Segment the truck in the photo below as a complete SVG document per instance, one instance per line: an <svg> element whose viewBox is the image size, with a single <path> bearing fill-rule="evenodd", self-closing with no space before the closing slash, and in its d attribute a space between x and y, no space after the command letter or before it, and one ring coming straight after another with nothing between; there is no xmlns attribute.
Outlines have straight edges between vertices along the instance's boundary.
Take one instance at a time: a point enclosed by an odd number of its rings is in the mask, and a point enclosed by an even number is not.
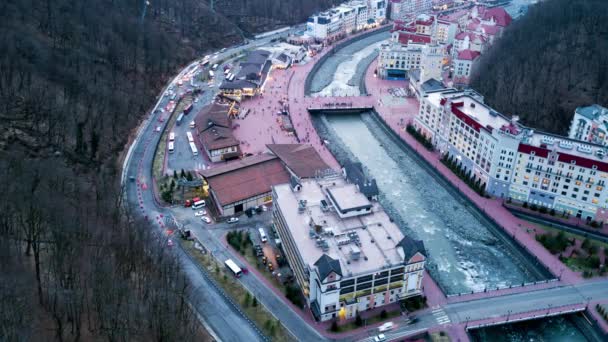
<svg viewBox="0 0 608 342"><path fill-rule="evenodd" d="M184 115L185 114L181 113L180 114L177 119L176 124L179 126L181 123L183 119Z"/></svg>

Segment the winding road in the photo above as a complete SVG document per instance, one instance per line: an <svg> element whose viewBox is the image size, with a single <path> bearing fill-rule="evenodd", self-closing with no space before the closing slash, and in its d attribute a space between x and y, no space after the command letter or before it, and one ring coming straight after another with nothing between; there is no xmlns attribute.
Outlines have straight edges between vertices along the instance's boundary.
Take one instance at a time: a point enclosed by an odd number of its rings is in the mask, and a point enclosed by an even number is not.
<svg viewBox="0 0 608 342"><path fill-rule="evenodd" d="M385 335L389 339L397 339L441 326L470 324L476 321L500 320L511 315L523 315L541 310L551 311L550 303L556 311L558 306L584 307L591 301L608 300L608 279L586 281L575 285L563 284L553 287L514 294L489 296L484 298L447 304L429 309L418 314L416 324L401 324L402 319L395 319L396 328ZM157 229L161 230L163 217L173 217L182 223L192 219L192 211L182 208L166 208L159 205L154 197L151 182L154 153L162 134L156 131L159 125L163 131L169 120L159 123L157 109L166 105L168 98L161 96L168 88L176 85L179 78L196 66L198 60L184 68L163 91L155 107L140 126L136 138L127 152L123 166L122 182L127 201L131 209L149 219ZM194 289L191 302L205 326L218 341L262 341L267 339L206 276L203 270L179 248L174 249L183 262L183 267ZM320 341L332 339L318 332L324 328L309 322L292 308L262 280L252 274L241 278L243 285L256 296L259 300L299 341ZM239 259L223 245L222 236L228 227L221 222L208 229L199 224L190 226L194 233L219 260L230 258ZM270 36L241 46L230 48L217 57L222 58L243 50L267 44L275 36ZM366 331L361 331L334 339L339 341L372 340L377 330L373 326ZM304 83L302 77L296 77L290 90L290 99L298 98L295 93L303 93ZM256 218L245 221L242 225L255 227L257 223ZM208 96L200 102L210 101L212 96ZM301 106L312 104L308 101Z"/></svg>

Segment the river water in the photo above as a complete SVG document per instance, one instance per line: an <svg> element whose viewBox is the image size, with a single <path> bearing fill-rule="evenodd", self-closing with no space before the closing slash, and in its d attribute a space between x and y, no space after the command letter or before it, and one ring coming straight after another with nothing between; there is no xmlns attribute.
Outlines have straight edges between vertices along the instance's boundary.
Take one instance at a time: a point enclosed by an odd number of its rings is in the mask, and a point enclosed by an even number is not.
<svg viewBox="0 0 608 342"><path fill-rule="evenodd" d="M563 316L549 318L484 328L480 329L471 330L472 341L477 342L539 342L543 341L558 342L584 342L589 341L569 318Z"/></svg>
<svg viewBox="0 0 608 342"><path fill-rule="evenodd" d="M329 141L329 148L340 162L348 159L361 161L368 175L376 179L380 190L380 202L392 218L396 220L407 234L424 241L430 263L429 267L430 273L443 289L449 294L483 290L489 288L538 280L534 273L512 255L510 248L494 235L485 224L480 221L464 200L457 198L441 185L387 136L368 114L358 115L337 114L313 118L314 123L321 137Z"/></svg>

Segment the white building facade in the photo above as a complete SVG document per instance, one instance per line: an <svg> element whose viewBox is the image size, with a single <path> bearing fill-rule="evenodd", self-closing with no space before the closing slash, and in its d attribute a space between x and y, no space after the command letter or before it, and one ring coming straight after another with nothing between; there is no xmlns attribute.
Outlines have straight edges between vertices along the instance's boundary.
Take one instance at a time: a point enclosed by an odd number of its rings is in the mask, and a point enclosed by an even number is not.
<svg viewBox="0 0 608 342"><path fill-rule="evenodd" d="M608 164L604 159L608 152L605 146L574 140L568 137L539 132L519 124L516 117L509 119L484 104L482 96L474 92L449 89L425 95L421 100L420 110L414 121L414 126L423 134L430 138L437 149L451 158L468 175L475 178L486 191L496 197L509 198L559 212L565 212L574 217L604 222L608 220L608 194L605 183L608 179Z"/></svg>
<svg viewBox="0 0 608 342"><path fill-rule="evenodd" d="M378 204L369 200L358 191L356 186L335 175L332 179L304 180L295 187L290 184L273 186L273 220L289 263L315 318L320 321L354 318L357 313L386 305L403 299L422 294L422 282L426 258L423 243L404 236Z"/></svg>
<svg viewBox="0 0 608 342"><path fill-rule="evenodd" d="M569 133L569 137L573 139L579 140L602 145L608 145L608 108L595 104L594 105L576 108L573 118L570 125Z"/></svg>

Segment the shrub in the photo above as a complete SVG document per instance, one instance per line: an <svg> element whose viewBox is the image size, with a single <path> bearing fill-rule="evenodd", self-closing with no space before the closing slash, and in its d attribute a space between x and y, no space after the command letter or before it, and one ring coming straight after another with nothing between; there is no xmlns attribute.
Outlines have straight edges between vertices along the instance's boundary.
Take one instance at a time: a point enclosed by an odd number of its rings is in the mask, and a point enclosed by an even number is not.
<svg viewBox="0 0 608 342"><path fill-rule="evenodd" d="M600 225L598 221L593 220L590 222L590 226L594 228L598 228Z"/></svg>
<svg viewBox="0 0 608 342"><path fill-rule="evenodd" d="M332 332L336 332L338 331L338 327L336 319L335 321L334 319L331 325L331 330Z"/></svg>
<svg viewBox="0 0 608 342"><path fill-rule="evenodd" d="M538 210L538 206L536 204L532 204L530 207L530 208L532 211L536 211Z"/></svg>
<svg viewBox="0 0 608 342"><path fill-rule="evenodd" d="M522 206L524 207L522 208L528 208L528 202L524 202Z"/></svg>
<svg viewBox="0 0 608 342"><path fill-rule="evenodd" d="M363 325L363 321L359 313L357 311L355 321L355 325L360 327L361 326Z"/></svg>
<svg viewBox="0 0 608 342"><path fill-rule="evenodd" d="M543 206L539 208L539 212L543 214L546 214L548 211L546 207Z"/></svg>
<svg viewBox="0 0 608 342"><path fill-rule="evenodd" d="M554 208L553 207L550 211L550 215L553 216L557 215L556 214L556 212Z"/></svg>
<svg viewBox="0 0 608 342"><path fill-rule="evenodd" d="M254 295L252 302L252 305L253 307L257 307L258 303L257 299Z"/></svg>
<svg viewBox="0 0 608 342"><path fill-rule="evenodd" d="M386 311L387 310L382 310L380 314L380 318L385 319L389 316L388 315Z"/></svg>

